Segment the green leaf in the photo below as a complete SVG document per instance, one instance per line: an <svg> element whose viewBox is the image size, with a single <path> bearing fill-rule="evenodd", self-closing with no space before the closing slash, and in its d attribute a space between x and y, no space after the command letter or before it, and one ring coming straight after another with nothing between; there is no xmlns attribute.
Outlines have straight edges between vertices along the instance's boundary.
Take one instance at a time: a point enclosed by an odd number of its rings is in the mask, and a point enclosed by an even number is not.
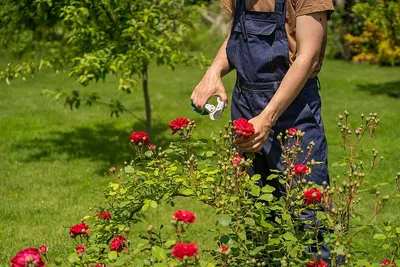
<svg viewBox="0 0 400 267"><path fill-rule="evenodd" d="M261 179L261 175L260 174L256 174L252 176L251 179L253 181L257 181Z"/></svg>
<svg viewBox="0 0 400 267"><path fill-rule="evenodd" d="M396 227L396 233L399 234L400 234L400 227Z"/></svg>
<svg viewBox="0 0 400 267"><path fill-rule="evenodd" d="M108 257L111 261L115 260L118 256L118 253L116 251L112 251L108 253Z"/></svg>
<svg viewBox="0 0 400 267"><path fill-rule="evenodd" d="M119 184L115 183L111 183L110 186L115 192L119 187Z"/></svg>
<svg viewBox="0 0 400 267"><path fill-rule="evenodd" d="M284 235L283 233L283 237L285 240L292 241L297 241L297 239L292 233L288 232L287 231Z"/></svg>
<svg viewBox="0 0 400 267"><path fill-rule="evenodd" d="M291 216L291 215L287 213L283 213L282 215L282 219L285 221L290 221L292 217Z"/></svg>
<svg viewBox="0 0 400 267"><path fill-rule="evenodd" d="M257 254L265 249L265 248L264 246L260 246L258 247L257 247L253 250L250 251L250 255L253 256L257 255Z"/></svg>
<svg viewBox="0 0 400 267"><path fill-rule="evenodd" d="M272 174L268 176L267 179L268 180L272 180L278 177L280 175L276 174Z"/></svg>
<svg viewBox="0 0 400 267"><path fill-rule="evenodd" d="M206 180L206 182L214 182L215 181L214 178L210 177L207 177Z"/></svg>
<svg viewBox="0 0 400 267"><path fill-rule="evenodd" d="M125 173L132 174L130 173L134 173L134 169L131 165L127 165L129 166L126 166L124 170L125 170Z"/></svg>
<svg viewBox="0 0 400 267"><path fill-rule="evenodd" d="M373 237L373 239L381 240L385 240L387 237L383 234L375 234Z"/></svg>
<svg viewBox="0 0 400 267"><path fill-rule="evenodd" d="M224 226L224 227L229 225L231 221L231 217L229 215L225 214L218 214L216 217L218 222L223 226Z"/></svg>
<svg viewBox="0 0 400 267"><path fill-rule="evenodd" d="M174 150L170 149L168 149L164 150L165 155L166 154L169 154L174 153Z"/></svg>
<svg viewBox="0 0 400 267"><path fill-rule="evenodd" d="M255 225L255 221L251 218L244 218L245 223L250 226L251 226Z"/></svg>
<svg viewBox="0 0 400 267"><path fill-rule="evenodd" d="M145 265L144 264L143 260L139 259L135 259L132 265L133 266L137 267L141 267Z"/></svg>
<svg viewBox="0 0 400 267"><path fill-rule="evenodd" d="M142 206L142 210L143 212L147 210L149 208L150 204L149 202L147 203L146 203Z"/></svg>
<svg viewBox="0 0 400 267"><path fill-rule="evenodd" d="M154 201L154 200L150 202L150 207L155 208L153 209L157 208L158 205L156 201Z"/></svg>
<svg viewBox="0 0 400 267"><path fill-rule="evenodd" d="M363 266L367 267L371 265L370 264L367 260L361 260L357 261L357 266Z"/></svg>
<svg viewBox="0 0 400 267"><path fill-rule="evenodd" d="M170 247L175 244L176 244L176 240L170 239L168 240L164 243L165 248L166 247Z"/></svg>
<svg viewBox="0 0 400 267"><path fill-rule="evenodd" d="M271 238L269 239L268 240L268 245L278 245L280 242L280 240L276 238Z"/></svg>
<svg viewBox="0 0 400 267"><path fill-rule="evenodd" d="M219 239L220 242L224 244L227 244L230 240L230 239L229 235L222 235Z"/></svg>
<svg viewBox="0 0 400 267"><path fill-rule="evenodd" d="M263 193L271 193L275 191L277 189L269 185L267 185L263 187L262 190Z"/></svg>
<svg viewBox="0 0 400 267"><path fill-rule="evenodd" d="M123 201L125 202L121 202L119 205L120 208L122 208L126 206L132 202L130 201Z"/></svg>
<svg viewBox="0 0 400 267"><path fill-rule="evenodd" d="M185 189L181 191L182 194L188 196L195 194L193 193L195 192L191 189Z"/></svg>
<svg viewBox="0 0 400 267"><path fill-rule="evenodd" d="M261 191L259 186L253 185L251 188L251 195L255 197L258 197L259 196Z"/></svg>
<svg viewBox="0 0 400 267"><path fill-rule="evenodd" d="M388 244L383 244L382 246L382 250L383 248L385 250L390 248L390 245Z"/></svg>
<svg viewBox="0 0 400 267"><path fill-rule="evenodd" d="M246 153L246 157L249 159L254 160L256 158L255 153Z"/></svg>
<svg viewBox="0 0 400 267"><path fill-rule="evenodd" d="M208 157L206 158L214 156L216 153L215 151L209 151L205 152L205 156Z"/></svg>
<svg viewBox="0 0 400 267"><path fill-rule="evenodd" d="M340 161L332 163L332 165L330 166L335 167L342 167L347 165L347 162L345 161Z"/></svg>
<svg viewBox="0 0 400 267"><path fill-rule="evenodd" d="M68 260L70 263L74 263L80 261L80 260L79 256L75 253L73 253L68 256Z"/></svg>
<svg viewBox="0 0 400 267"><path fill-rule="evenodd" d="M126 265L127 261L130 260L130 256L126 255L120 255L122 256L118 257L114 265L115 266L122 266Z"/></svg>
<svg viewBox="0 0 400 267"><path fill-rule="evenodd" d="M166 254L165 250L158 246L153 246L152 249L152 254L157 260L162 261L166 260L167 258L167 252Z"/></svg>
<svg viewBox="0 0 400 267"><path fill-rule="evenodd" d="M271 194L264 194L260 196L259 199L260 200L267 201L269 202L273 200L273 195Z"/></svg>
<svg viewBox="0 0 400 267"><path fill-rule="evenodd" d="M388 183L384 182L380 183L378 183L373 186L375 188L377 188L383 186L388 185Z"/></svg>
<svg viewBox="0 0 400 267"><path fill-rule="evenodd" d="M61 265L63 261L64 260L60 257L56 257L58 258L54 258L56 259L54 260L56 265Z"/></svg>
<svg viewBox="0 0 400 267"><path fill-rule="evenodd" d="M149 158L152 158L153 154L153 152L149 150L145 152L144 155Z"/></svg>
<svg viewBox="0 0 400 267"><path fill-rule="evenodd" d="M388 226L385 226L384 229L385 231L390 232L392 228L389 224Z"/></svg>

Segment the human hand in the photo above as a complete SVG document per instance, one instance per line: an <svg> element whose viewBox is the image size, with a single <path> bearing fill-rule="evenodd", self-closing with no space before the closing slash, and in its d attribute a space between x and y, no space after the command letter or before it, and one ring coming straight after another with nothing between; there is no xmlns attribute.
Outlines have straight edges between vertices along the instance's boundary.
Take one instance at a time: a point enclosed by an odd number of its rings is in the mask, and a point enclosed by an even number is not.
<svg viewBox="0 0 400 267"><path fill-rule="evenodd" d="M220 76L218 73L208 70L207 72L199 83L194 89L190 99L196 108L201 111L208 100L213 96L219 96L221 100L226 103L228 102L228 98Z"/></svg>
<svg viewBox="0 0 400 267"><path fill-rule="evenodd" d="M271 121L269 120L261 114L248 121L253 125L255 130L253 135L246 139L245 137L239 136L235 138L234 142L238 147L241 150L245 152L260 152L262 149L268 138L272 125Z"/></svg>

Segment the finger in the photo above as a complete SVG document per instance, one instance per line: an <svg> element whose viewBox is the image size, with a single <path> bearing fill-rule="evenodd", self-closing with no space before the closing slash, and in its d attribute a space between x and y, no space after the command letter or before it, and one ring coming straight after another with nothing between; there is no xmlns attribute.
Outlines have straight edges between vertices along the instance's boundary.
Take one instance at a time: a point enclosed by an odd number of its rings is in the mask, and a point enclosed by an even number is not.
<svg viewBox="0 0 400 267"><path fill-rule="evenodd" d="M224 103L228 103L228 101L229 99L227 95L224 87L223 87L217 91L214 95L215 96L219 96L221 101L226 102Z"/></svg>
<svg viewBox="0 0 400 267"><path fill-rule="evenodd" d="M260 142L258 143L257 143L250 147L245 148L241 148L241 150L243 150L245 152L257 152L261 151L261 148L262 150L264 144Z"/></svg>
<svg viewBox="0 0 400 267"><path fill-rule="evenodd" d="M196 108L200 111L202 111L206 103L206 100L202 99L197 99L197 100L194 104Z"/></svg>
<svg viewBox="0 0 400 267"><path fill-rule="evenodd" d="M204 106L206 104L206 100L205 102L204 98L199 97L196 95L195 95L192 100L192 104L200 111L202 111Z"/></svg>
<svg viewBox="0 0 400 267"><path fill-rule="evenodd" d="M264 143L266 139L262 136L256 136L252 139L250 139L245 142L239 144L237 145L241 147L242 148L250 148L255 146L255 144Z"/></svg>
<svg viewBox="0 0 400 267"><path fill-rule="evenodd" d="M255 138L255 136L254 135L249 137L250 138L246 138L240 135L236 137L235 138L234 143L241 146L243 144L249 142L253 142L255 141L251 141L254 140Z"/></svg>

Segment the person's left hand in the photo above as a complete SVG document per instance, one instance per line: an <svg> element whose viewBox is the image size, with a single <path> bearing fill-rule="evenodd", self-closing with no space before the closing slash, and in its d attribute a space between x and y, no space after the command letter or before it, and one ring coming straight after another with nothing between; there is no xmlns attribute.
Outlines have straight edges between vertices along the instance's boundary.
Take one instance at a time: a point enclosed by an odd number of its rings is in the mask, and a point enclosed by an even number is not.
<svg viewBox="0 0 400 267"><path fill-rule="evenodd" d="M267 140L272 126L271 122L260 114L260 115L248 121L254 125L255 133L247 139L243 137L239 137L235 138L234 142L238 147L241 150L245 152L260 152Z"/></svg>

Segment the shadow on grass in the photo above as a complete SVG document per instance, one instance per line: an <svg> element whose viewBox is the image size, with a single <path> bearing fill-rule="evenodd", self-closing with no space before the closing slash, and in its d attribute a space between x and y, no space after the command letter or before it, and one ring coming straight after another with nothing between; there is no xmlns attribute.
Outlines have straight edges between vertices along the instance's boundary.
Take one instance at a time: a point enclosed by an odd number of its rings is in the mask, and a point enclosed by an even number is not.
<svg viewBox="0 0 400 267"><path fill-rule="evenodd" d="M393 82L377 83L369 83L357 84L358 89L361 90L366 91L373 95L384 94L394 98L400 98L400 81L391 81Z"/></svg>
<svg viewBox="0 0 400 267"><path fill-rule="evenodd" d="M130 129L124 130L118 129L111 123L99 123L89 127L78 127L68 131L53 131L43 137L26 140L22 143L16 144L14 148L25 152L20 155L26 155L22 160L26 162L67 160L78 159L86 159L99 162L104 162L103 166L99 166L99 173L104 173L111 165L122 165L124 161L130 161L134 155L133 150L129 142ZM164 148L173 140L177 141L177 137L169 135L168 127L166 127L165 122L153 122L153 137L151 142ZM133 125L132 129L145 129L144 123L138 122Z"/></svg>

